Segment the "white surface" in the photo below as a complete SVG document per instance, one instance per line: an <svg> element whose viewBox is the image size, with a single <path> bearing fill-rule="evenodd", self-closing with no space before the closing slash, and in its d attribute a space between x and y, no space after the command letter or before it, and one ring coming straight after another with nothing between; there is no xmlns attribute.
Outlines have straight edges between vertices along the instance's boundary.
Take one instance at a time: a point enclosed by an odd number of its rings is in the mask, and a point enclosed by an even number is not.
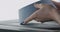
<svg viewBox="0 0 60 32"><path fill-rule="evenodd" d="M22 0L0 0L0 21L1 21L5 20L3 21L8 20L18 19L19 18L18 15L18 9L20 9L20 8L30 4L34 2L36 0L24 0L26 1Z"/></svg>
<svg viewBox="0 0 60 32"><path fill-rule="evenodd" d="M18 14L18 10L21 8L34 2L38 1L40 0L0 0L0 21L7 20L19 19Z"/></svg>

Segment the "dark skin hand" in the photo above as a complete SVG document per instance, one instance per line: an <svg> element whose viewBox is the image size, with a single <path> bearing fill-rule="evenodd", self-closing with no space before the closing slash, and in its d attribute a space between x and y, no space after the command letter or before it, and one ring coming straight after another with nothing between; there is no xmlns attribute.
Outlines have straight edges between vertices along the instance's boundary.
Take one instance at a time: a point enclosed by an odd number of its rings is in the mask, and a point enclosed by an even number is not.
<svg viewBox="0 0 60 32"><path fill-rule="evenodd" d="M35 7L39 9L37 10L31 15L24 20L24 24L26 24L32 20L34 19L35 20L39 22L42 22L43 23L47 20L52 20L50 19L55 20L55 23L56 21L59 25L60 23L60 17L58 16L60 16L58 12L60 10L58 10L60 7L58 4L60 4L60 3L56 4L56 2L53 3L56 5L58 9L56 9L48 5L42 4L43 5L39 4L34 4Z"/></svg>
<svg viewBox="0 0 60 32"><path fill-rule="evenodd" d="M60 24L60 19L59 15L57 11L58 10L49 5L45 4L39 4L37 5L41 8L37 10L31 15L24 20L24 24L26 24L32 20L35 19L33 20L39 21L43 23L44 20L50 20L51 19L56 21L54 22L58 22L56 23Z"/></svg>

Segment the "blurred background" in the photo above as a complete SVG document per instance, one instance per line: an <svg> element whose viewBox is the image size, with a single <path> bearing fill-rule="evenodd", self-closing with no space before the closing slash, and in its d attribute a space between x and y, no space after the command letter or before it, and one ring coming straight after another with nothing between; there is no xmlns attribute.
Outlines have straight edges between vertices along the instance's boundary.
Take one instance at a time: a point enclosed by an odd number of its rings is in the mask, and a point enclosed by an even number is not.
<svg viewBox="0 0 60 32"><path fill-rule="evenodd" d="M11 20L19 19L19 15L18 14L20 8L21 10L21 8L33 3L38 1L40 0L0 0L0 21ZM59 0L55 0L58 2L60 2Z"/></svg>

